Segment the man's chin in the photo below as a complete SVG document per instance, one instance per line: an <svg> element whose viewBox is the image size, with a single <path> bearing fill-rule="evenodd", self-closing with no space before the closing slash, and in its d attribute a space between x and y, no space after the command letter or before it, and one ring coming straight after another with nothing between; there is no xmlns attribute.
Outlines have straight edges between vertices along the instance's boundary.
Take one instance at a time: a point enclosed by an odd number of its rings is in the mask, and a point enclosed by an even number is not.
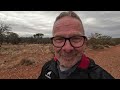
<svg viewBox="0 0 120 90"><path fill-rule="evenodd" d="M65 68L70 68L71 66L72 63L73 65L74 59L72 58L64 58L60 59L59 63L60 61L60 65L67 67Z"/></svg>
<svg viewBox="0 0 120 90"><path fill-rule="evenodd" d="M70 63L66 61L62 62L60 62L60 66L62 66L66 68L71 68L73 66L72 63Z"/></svg>
<svg viewBox="0 0 120 90"><path fill-rule="evenodd" d="M79 60L80 59L76 59L74 56L74 58L72 57L62 57L58 59L60 63L60 65L61 65L67 68L70 68L76 64Z"/></svg>
<svg viewBox="0 0 120 90"><path fill-rule="evenodd" d="M63 61L72 61L74 59L71 57L66 57L61 59L63 59Z"/></svg>

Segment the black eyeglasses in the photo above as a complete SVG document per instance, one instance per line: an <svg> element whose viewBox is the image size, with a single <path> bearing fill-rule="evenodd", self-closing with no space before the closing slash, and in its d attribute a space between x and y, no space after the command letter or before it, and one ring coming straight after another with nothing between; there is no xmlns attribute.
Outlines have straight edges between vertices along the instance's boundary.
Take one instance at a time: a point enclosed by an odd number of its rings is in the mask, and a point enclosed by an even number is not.
<svg viewBox="0 0 120 90"><path fill-rule="evenodd" d="M82 46L83 46L84 43L87 38L85 37L87 36L75 36L68 38L62 37L56 36L58 37L52 37L51 40L52 40L52 44L56 47L60 48L64 46L67 40L69 40L70 43L72 47L78 48Z"/></svg>

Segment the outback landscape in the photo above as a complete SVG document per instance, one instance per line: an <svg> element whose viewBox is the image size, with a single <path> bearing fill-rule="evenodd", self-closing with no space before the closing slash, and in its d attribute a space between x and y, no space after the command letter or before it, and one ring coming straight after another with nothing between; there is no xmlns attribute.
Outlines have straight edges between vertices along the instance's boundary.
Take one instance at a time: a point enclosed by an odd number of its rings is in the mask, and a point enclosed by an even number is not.
<svg viewBox="0 0 120 90"><path fill-rule="evenodd" d="M26 44L28 45L23 44L21 45L2 45L2 47L0 49L0 79L37 79L41 71L41 69L45 62L49 61L54 55L52 51L53 51L52 48L51 44ZM99 65L106 70L117 79L120 79L120 45L115 45L117 46L111 46L108 48L101 49L95 50L87 48L85 52L86 55L93 59Z"/></svg>
<svg viewBox="0 0 120 90"><path fill-rule="evenodd" d="M52 31L54 24L55 17L61 13L61 11L49 11L51 12L45 11L34 12L32 11L19 11L8 11L10 12L4 11L0 11L0 18L1 16L0 23L0 79L37 79L41 72L42 67L47 61L52 60L50 59L54 57L54 51L51 44L52 44L52 40L51 38L53 33ZM81 22L83 18L83 24L85 24L85 33L86 38L82 39L81 43L86 43L87 47L85 51L86 56L87 56L94 60L96 64L97 64L110 73L116 79L120 79L120 24L119 26L120 20L120 12L116 11L117 12L107 11L92 12L86 11L88 12L75 11L77 15L78 14L77 18L80 15Z"/></svg>

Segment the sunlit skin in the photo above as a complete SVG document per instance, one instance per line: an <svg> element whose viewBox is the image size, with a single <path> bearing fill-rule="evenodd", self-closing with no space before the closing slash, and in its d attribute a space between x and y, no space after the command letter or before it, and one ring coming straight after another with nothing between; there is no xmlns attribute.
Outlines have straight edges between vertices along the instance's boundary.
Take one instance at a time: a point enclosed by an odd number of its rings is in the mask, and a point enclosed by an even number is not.
<svg viewBox="0 0 120 90"><path fill-rule="evenodd" d="M60 36L68 38L74 36L78 35L82 36L84 35L84 31L82 23L77 19L67 16L64 17L55 22L54 26L53 27L53 37ZM78 48L76 48L72 47L69 41L67 40L65 44L62 48L58 48L54 46L53 46L55 53L55 58L56 56L60 64L60 66L62 66L66 68L70 68L74 65L80 60L81 56L84 51L86 46L86 42L85 41L84 45Z"/></svg>

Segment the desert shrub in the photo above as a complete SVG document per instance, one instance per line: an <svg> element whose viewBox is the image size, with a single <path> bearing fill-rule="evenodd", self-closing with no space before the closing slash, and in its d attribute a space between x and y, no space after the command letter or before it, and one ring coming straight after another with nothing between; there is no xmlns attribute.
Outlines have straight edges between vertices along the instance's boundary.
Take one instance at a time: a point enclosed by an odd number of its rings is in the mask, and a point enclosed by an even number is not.
<svg viewBox="0 0 120 90"><path fill-rule="evenodd" d="M35 61L27 59L22 59L20 63L20 65L24 65L27 66L32 65L36 62Z"/></svg>
<svg viewBox="0 0 120 90"><path fill-rule="evenodd" d="M99 45L94 45L93 44L92 49L104 49L104 47L105 46L101 45L97 44Z"/></svg>
<svg viewBox="0 0 120 90"><path fill-rule="evenodd" d="M104 47L109 48L111 46L107 45L104 45Z"/></svg>
<svg viewBox="0 0 120 90"><path fill-rule="evenodd" d="M88 46L92 47L94 49L98 49L96 48L100 49L103 49L104 47L115 46L116 45L115 40L113 40L111 36L104 35L97 33L93 34L92 33L88 40Z"/></svg>

